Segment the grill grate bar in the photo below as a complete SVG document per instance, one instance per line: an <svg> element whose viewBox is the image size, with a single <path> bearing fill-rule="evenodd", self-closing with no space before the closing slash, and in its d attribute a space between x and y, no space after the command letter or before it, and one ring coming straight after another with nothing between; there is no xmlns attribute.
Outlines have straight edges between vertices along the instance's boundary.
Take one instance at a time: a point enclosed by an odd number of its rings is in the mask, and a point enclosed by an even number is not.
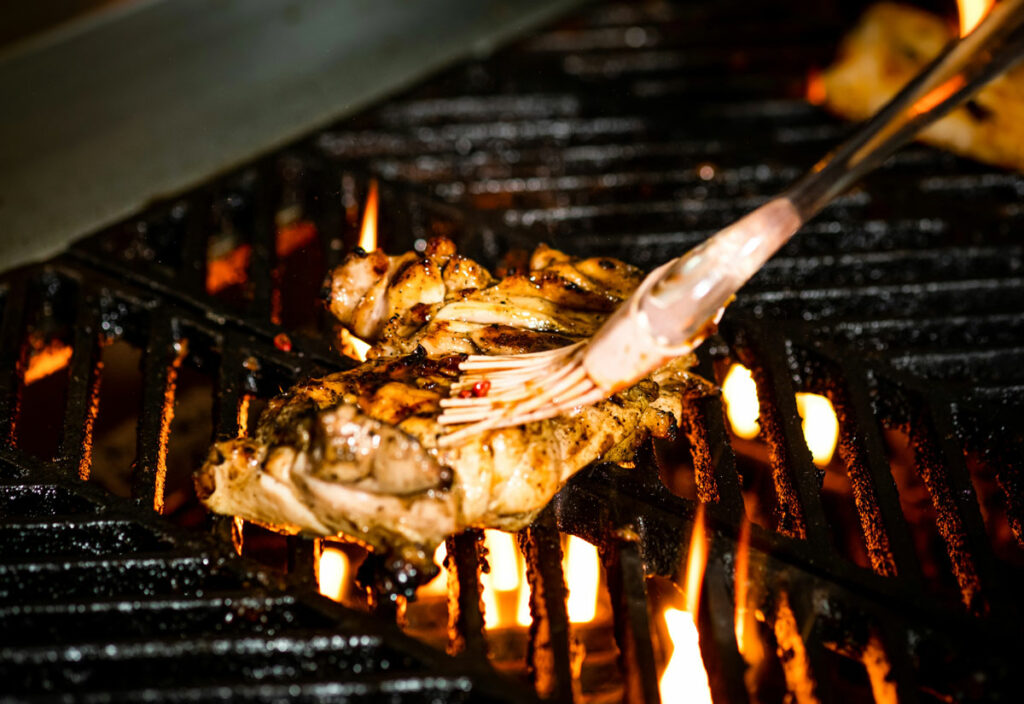
<svg viewBox="0 0 1024 704"><path fill-rule="evenodd" d="M278 181L272 177L271 164L261 164L258 168L258 175L250 200L254 212L253 225L254 229L251 234L252 256L250 264L249 294L252 296L248 311L253 318L270 319L274 285L273 272L275 265L275 238L276 234L273 209L278 201L276 190L271 186Z"/></svg>
<svg viewBox="0 0 1024 704"><path fill-rule="evenodd" d="M736 638L735 611L734 597L730 592L734 591L735 579L722 561L710 560L705 573L701 593L702 604L698 616L698 628L702 658L705 664L714 701L722 701L738 704L744 704L751 700L745 684L747 665L740 654ZM712 554L723 554L732 550L732 545L717 544L724 540L721 536L714 536Z"/></svg>
<svg viewBox="0 0 1024 704"><path fill-rule="evenodd" d="M635 541L628 538L614 539L600 546L600 552L606 575L613 611L615 637L619 650L619 662L624 681L624 701L630 704L639 704L658 700L658 681L652 644L644 566L639 549Z"/></svg>
<svg viewBox="0 0 1024 704"><path fill-rule="evenodd" d="M814 551L828 554L832 546L819 492L822 473L812 464L810 453L804 441L789 369L787 344L781 336L757 324L744 338L737 350L741 360L752 372L757 384L761 427L771 450L769 455L780 510L779 527L784 534L806 539Z"/></svg>
<svg viewBox="0 0 1024 704"><path fill-rule="evenodd" d="M728 439L723 404L719 396L706 396L695 400L687 400L683 405L684 429L693 449L693 460L699 501L703 503L716 504L721 513L737 522L745 515L741 485L735 457ZM697 351L698 363L693 372L706 379L715 379L713 361L706 346Z"/></svg>
<svg viewBox="0 0 1024 704"><path fill-rule="evenodd" d="M856 359L846 358L841 374L823 374L823 390L832 402L840 421L840 436L838 449L851 483L867 549L874 569L881 575L898 576L918 590L922 585L922 576L905 517L902 511L883 443L867 393L868 377ZM837 379L846 379L849 383L842 384Z"/></svg>
<svg viewBox="0 0 1024 704"><path fill-rule="evenodd" d="M64 416L64 429L58 452L58 459L69 471L83 479L87 478L90 473L93 429L99 407L100 366L99 360L100 345L98 311L99 305L97 297L90 291L80 291L75 319L73 349L69 372L70 378Z"/></svg>
<svg viewBox="0 0 1024 704"><path fill-rule="evenodd" d="M143 361L143 392L137 431L137 459L132 478L132 496L142 504L150 506L159 513L162 509L164 500L163 492L166 470L167 441L174 410L175 377L188 344L178 338L173 319L156 310L150 316L149 329Z"/></svg>
<svg viewBox="0 0 1024 704"><path fill-rule="evenodd" d="M243 396L239 376L243 366L246 353L241 347L241 341L231 334L225 334L220 341L221 350L214 399L214 426L215 440L225 440L236 437L246 429L240 426L240 405L247 402Z"/></svg>
<svg viewBox="0 0 1024 704"><path fill-rule="evenodd" d="M974 489L964 462L962 449L951 443L956 434L948 406L940 403L931 403L927 416L917 415L910 419L910 436L918 472L927 487L938 516L938 529L943 538L966 605L972 611L982 613L1002 608L1002 588Z"/></svg>
<svg viewBox="0 0 1024 704"><path fill-rule="evenodd" d="M0 385L0 440L8 444L13 438L15 430L15 421L20 403L21 373L20 369L23 339L22 333L25 325L27 302L27 283L22 275L10 279L3 298L3 320L0 329Z"/></svg>
<svg viewBox="0 0 1024 704"><path fill-rule="evenodd" d="M453 654L467 652L485 656L489 649L483 632L485 627L481 603L481 589L480 582L482 531L471 529L447 539L445 564L448 574L449 628L449 652Z"/></svg>
<svg viewBox="0 0 1024 704"><path fill-rule="evenodd" d="M207 191L200 190L190 196L188 201L179 202L175 207L187 209L183 231L181 248L182 264L177 273L183 290L195 294L205 291L207 271L207 217L211 210L211 200Z"/></svg>
<svg viewBox="0 0 1024 704"><path fill-rule="evenodd" d="M555 528L553 514L548 509L530 526L518 534L518 544L527 564L527 578L530 590L530 612L532 617L527 657L531 678L538 694L548 701L570 703L578 699L572 664L573 657L567 606L568 595L562 570L562 553L559 534Z"/></svg>

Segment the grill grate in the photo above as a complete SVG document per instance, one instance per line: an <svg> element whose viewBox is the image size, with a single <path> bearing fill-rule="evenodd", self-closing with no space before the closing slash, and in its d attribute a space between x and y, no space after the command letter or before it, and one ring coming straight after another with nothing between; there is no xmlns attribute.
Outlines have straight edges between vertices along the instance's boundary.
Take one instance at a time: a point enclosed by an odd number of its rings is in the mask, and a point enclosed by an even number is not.
<svg viewBox="0 0 1024 704"><path fill-rule="evenodd" d="M847 129L800 99L808 67L825 63L847 15L814 4L782 10L770 4L600 4L488 60L462 65L362 115L80 242L57 260L3 277L0 394L0 624L0 665L16 699L76 691L96 701L255 699L529 700L532 695L480 662L490 645L480 602L481 535L473 530L449 540L449 658L401 634L396 605L378 600L369 616L333 605L312 594L310 542L290 538L286 578L231 553L228 522L210 520L174 503L173 418L185 375L196 370L210 380L212 434L221 439L243 433L258 402L303 377L339 368L329 322L311 310L321 276L353 245L369 177L381 180L381 245L396 252L445 234L482 260L543 239L572 252L618 256L647 268L678 254L782 188ZM1023 178L913 146L850 195L831 206L751 282L700 355L699 373L718 382L733 361L751 368L759 392L762 466L730 435L719 397L687 400L678 467L647 453L632 470L603 464L580 473L518 541L527 559L533 617L527 661L534 690L555 701L654 700L658 670L648 576L677 577L699 501L713 529L699 623L702 651L716 701L749 701L733 616L740 533L750 532L749 580L766 642L779 646L778 689L801 701L848 702L854 662L878 701L1012 700L1021 614L1012 596L1022 581L1018 551L1024 536L1021 448L1022 250L1015 236ZM581 691L574 632L567 621L559 530L598 544L612 603L621 684L602 695ZM129 499L114 498L91 481L106 380L101 362L115 339L140 351L141 385ZM30 451L23 421L33 388L24 382L36 339L71 346L56 436ZM795 392L815 392L831 399L840 423L839 460L822 471L813 464L802 434ZM846 481L852 509L845 524L829 487ZM668 490L680 476L693 483L692 496ZM756 504L757 482L773 505ZM863 561L852 558L850 542L862 544ZM896 440L907 457L897 473Z"/></svg>

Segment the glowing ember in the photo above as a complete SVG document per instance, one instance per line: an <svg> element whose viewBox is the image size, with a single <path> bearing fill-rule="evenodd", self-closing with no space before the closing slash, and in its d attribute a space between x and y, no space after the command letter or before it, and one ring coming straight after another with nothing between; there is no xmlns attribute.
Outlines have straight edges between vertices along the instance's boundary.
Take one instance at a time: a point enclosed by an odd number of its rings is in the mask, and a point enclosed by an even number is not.
<svg viewBox="0 0 1024 704"><path fill-rule="evenodd" d="M359 237L358 246L367 252L374 251L377 247L378 194L378 188L376 180L371 180Z"/></svg>
<svg viewBox="0 0 1024 704"><path fill-rule="evenodd" d="M569 536L567 546L564 568L569 589L567 608L570 623L585 623L593 621L596 615L598 590L600 574L598 552L596 547L588 542L575 536Z"/></svg>
<svg viewBox="0 0 1024 704"><path fill-rule="evenodd" d="M823 105L827 98L827 90L822 73L818 69L813 69L808 73L805 97L808 102L814 105Z"/></svg>
<svg viewBox="0 0 1024 704"><path fill-rule="evenodd" d="M27 386L65 368L70 361L73 354L73 348L57 339L52 339L45 345L31 351L23 377L24 383Z"/></svg>
<svg viewBox="0 0 1024 704"><path fill-rule="evenodd" d="M671 657L659 682L659 691L662 702L684 701L690 704L712 704L709 682L700 651L698 631L691 612L670 608L665 610L664 617L669 636L673 646Z"/></svg>
<svg viewBox="0 0 1024 704"><path fill-rule="evenodd" d="M341 328L340 335L340 350L343 355L357 361L361 362L366 361L368 352L371 347L371 345L350 332L346 328Z"/></svg>
<svg viewBox="0 0 1024 704"><path fill-rule="evenodd" d="M209 261L207 266L206 289L209 294L215 294L227 288L245 283L247 279L247 273L251 257L252 249L250 245L244 244L233 249L221 256Z"/></svg>
<svg viewBox="0 0 1024 704"><path fill-rule="evenodd" d="M319 589L321 594L335 601L342 601L345 595L349 571L349 560L345 553L335 548L327 547L322 550L319 558L317 574Z"/></svg>
<svg viewBox="0 0 1024 704"><path fill-rule="evenodd" d="M316 238L317 231L314 223L307 221L297 221L278 227L276 235L275 246L277 258L283 258L308 245Z"/></svg>
<svg viewBox="0 0 1024 704"><path fill-rule="evenodd" d="M823 396L807 393L796 393L797 407L802 419L802 426L805 440L812 454L813 460L818 466L826 466L831 460L838 442L839 426L837 417L831 402Z"/></svg>
<svg viewBox="0 0 1024 704"><path fill-rule="evenodd" d="M989 12L994 5L995 0L957 0L959 14L960 36L964 36L973 30Z"/></svg>
<svg viewBox="0 0 1024 704"><path fill-rule="evenodd" d="M722 385L722 391L728 418L733 431L737 436L747 439L755 438L761 430L758 423L759 411L759 404L757 394L757 388L749 369L739 364L734 364L728 372Z"/></svg>
<svg viewBox="0 0 1024 704"><path fill-rule="evenodd" d="M284 333L278 333L273 340L275 347L280 350L286 352L290 352L292 349L292 342L289 336Z"/></svg>
<svg viewBox="0 0 1024 704"><path fill-rule="evenodd" d="M444 566L444 560L446 556L446 544L442 542L435 551L433 558L434 563L440 568L441 572L430 581L418 589L418 595L428 597L445 596L447 593L447 575Z"/></svg>

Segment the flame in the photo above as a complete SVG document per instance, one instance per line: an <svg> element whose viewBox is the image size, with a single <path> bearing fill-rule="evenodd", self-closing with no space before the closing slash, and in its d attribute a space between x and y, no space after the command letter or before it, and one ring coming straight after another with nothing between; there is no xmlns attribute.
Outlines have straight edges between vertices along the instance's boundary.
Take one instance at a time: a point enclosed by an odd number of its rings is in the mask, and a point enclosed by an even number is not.
<svg viewBox="0 0 1024 704"><path fill-rule="evenodd" d="M247 273L251 257L252 249L249 244L243 244L231 250L225 254L209 261L207 266L206 289L209 294L215 294L229 287L245 283L247 279Z"/></svg>
<svg viewBox="0 0 1024 704"><path fill-rule="evenodd" d="M433 558L434 563L441 569L440 573L434 577L431 581L419 588L418 593L421 596L445 596L447 593L447 575L444 566L444 560L446 556L446 546L443 541L435 551Z"/></svg>
<svg viewBox="0 0 1024 704"><path fill-rule="evenodd" d="M594 620L597 609L598 590L600 575L598 551L594 545L580 538L570 535L568 539L564 566L567 582L571 583L567 604L568 615L570 623L586 623Z"/></svg>
<svg viewBox="0 0 1024 704"><path fill-rule="evenodd" d="M837 417L831 402L823 396L809 393L796 393L796 399L797 407L802 419L802 427L806 443L812 454L814 463L820 466L826 466L831 460L838 442L839 426Z"/></svg>
<svg viewBox="0 0 1024 704"><path fill-rule="evenodd" d="M712 704L710 686L700 650L698 630L691 612L670 608L665 610L663 615L673 649L670 659L659 681L659 691L662 702L685 701L689 704Z"/></svg>
<svg viewBox="0 0 1024 704"><path fill-rule="evenodd" d="M371 347L371 345L344 328L341 328L340 337L340 350L343 355L357 361L362 362L366 361L368 352Z"/></svg>
<svg viewBox="0 0 1024 704"><path fill-rule="evenodd" d="M733 431L739 437L749 439L756 437L760 431L760 427L758 423L759 411L759 404L757 394L757 388L749 369L739 364L733 364L726 376L722 386L722 391L728 418Z"/></svg>
<svg viewBox="0 0 1024 704"><path fill-rule="evenodd" d="M485 530L485 546L488 552L488 563L491 571L480 574L483 590L484 614L485 626L488 630L508 625L511 620L503 607L508 601L501 595L516 591L519 586L519 557L512 534L496 530Z"/></svg>
<svg viewBox="0 0 1024 704"><path fill-rule="evenodd" d="M237 419L237 437L242 438L246 436L248 432L248 428L250 408L252 401L254 397L250 394L242 394L238 404Z"/></svg>
<svg viewBox="0 0 1024 704"><path fill-rule="evenodd" d="M322 595L339 602L344 598L347 585L349 569L349 561L347 555L336 548L324 547L319 557L317 574L319 590Z"/></svg>
<svg viewBox="0 0 1024 704"><path fill-rule="evenodd" d="M705 525L704 505L699 503L694 518L684 583L684 591L686 602L685 609L692 614L696 614L698 609L702 582L707 562L708 554Z"/></svg>
<svg viewBox="0 0 1024 704"><path fill-rule="evenodd" d="M700 704L712 702L709 682L699 646L699 635L694 614L698 613L701 588L708 555L703 504L699 504L695 515L684 582L685 610L667 608L663 614L673 651L659 682L659 690L662 702L677 701L682 697L687 703L694 702Z"/></svg>
<svg viewBox="0 0 1024 704"><path fill-rule="evenodd" d="M735 559L735 604L734 623L736 639L739 651L743 656L747 641L749 610L747 605L748 588L750 525L749 521L744 520L742 524Z"/></svg>
<svg viewBox="0 0 1024 704"><path fill-rule="evenodd" d="M232 520L232 541L234 549L239 556L243 555L244 548L245 528L245 521L242 517L235 515Z"/></svg>
<svg viewBox="0 0 1024 704"><path fill-rule="evenodd" d="M750 545L751 525L747 520L742 523L736 554L735 571L735 602L734 625L737 645L740 655L750 667L744 675L748 691L752 693L756 690L756 681L758 672L765 659L765 649L757 630L755 621L764 618L759 610L749 608L750 580L749 576L750 566Z"/></svg>
<svg viewBox="0 0 1024 704"><path fill-rule="evenodd" d="M367 252L374 251L377 247L378 194L378 188L376 180L374 179L370 181L368 194L358 242L358 246Z"/></svg>
<svg viewBox="0 0 1024 704"><path fill-rule="evenodd" d="M29 357L27 367L23 375L24 384L27 386L65 368L70 361L73 354L73 348L58 339L51 339L48 344L32 351Z"/></svg>
<svg viewBox="0 0 1024 704"><path fill-rule="evenodd" d="M994 5L994 0L957 0L959 14L960 36L965 36L973 30L990 11Z"/></svg>
<svg viewBox="0 0 1024 704"><path fill-rule="evenodd" d="M796 393L797 409L803 419L802 426L805 440L817 465L824 466L830 462L838 441L838 420L831 402L823 396L807 393ZM749 439L756 437L761 429L758 422L759 408L756 384L749 369L739 364L733 364L721 385L728 418L733 431L739 437Z"/></svg>
<svg viewBox="0 0 1024 704"><path fill-rule="evenodd" d="M519 596L517 606L516 621L517 625L526 627L531 625L532 621L532 616L530 604L531 589L527 577L525 560L523 560L520 576L520 581Z"/></svg>

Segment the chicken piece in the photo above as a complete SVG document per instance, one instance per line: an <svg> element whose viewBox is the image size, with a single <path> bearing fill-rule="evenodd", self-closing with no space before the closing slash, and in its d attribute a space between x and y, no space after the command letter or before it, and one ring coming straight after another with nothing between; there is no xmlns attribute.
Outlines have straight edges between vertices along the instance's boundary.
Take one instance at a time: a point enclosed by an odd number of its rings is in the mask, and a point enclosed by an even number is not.
<svg viewBox="0 0 1024 704"><path fill-rule="evenodd" d="M482 267L458 256L446 240L436 240L422 257L355 253L333 274L331 308L347 325L360 325L374 343L369 360L356 368L300 384L269 402L254 437L218 443L196 477L197 493L209 509L287 531L321 535L344 534L430 574L433 550L444 538L467 527L490 527L513 530L526 526L575 472L596 460L627 461L647 436L666 437L676 433L685 394L706 393L709 385L686 371L692 360L684 357L609 399L566 416L482 433L454 447L438 447L440 403L459 376L458 365L466 352L491 353L554 348L593 333L621 297L627 295L640 279L639 271L613 260L573 260L553 250L537 250L529 272L494 281ZM377 307L386 299L391 318L361 316L359 311ZM378 272L385 284L367 281L367 266ZM443 302L435 301L438 272L445 289Z"/></svg>
<svg viewBox="0 0 1024 704"><path fill-rule="evenodd" d="M512 273L496 281L482 266L457 254L450 240L439 238L432 240L419 260L405 255L387 257L380 252L351 254L332 274L329 301L330 310L353 333L374 344L369 353L370 358L410 354L421 345L429 355L464 354L511 354L560 347L593 335L606 317L639 284L643 273L628 264L608 258L575 259L541 244L530 257L528 271ZM376 272L380 280L369 284L370 272Z"/></svg>
<svg viewBox="0 0 1024 704"><path fill-rule="evenodd" d="M869 8L859 23L841 43L837 59L823 74L824 106L831 111L848 119L863 120L871 116L929 63L956 35L946 21L921 9L890 3L879 3ZM992 82L964 105L955 109L921 134L922 141L995 165L1024 170L1024 66L1018 66Z"/></svg>

